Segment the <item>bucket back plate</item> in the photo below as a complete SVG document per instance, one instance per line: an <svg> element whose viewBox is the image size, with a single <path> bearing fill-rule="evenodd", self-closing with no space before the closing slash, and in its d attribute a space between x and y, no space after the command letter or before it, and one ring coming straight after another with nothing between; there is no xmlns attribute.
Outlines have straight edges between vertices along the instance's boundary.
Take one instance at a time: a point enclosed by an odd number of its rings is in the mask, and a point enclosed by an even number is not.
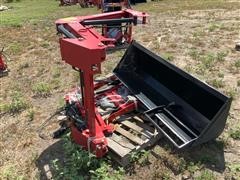
<svg viewBox="0 0 240 180"><path fill-rule="evenodd" d="M159 127L157 127L174 145L180 148L190 145L197 145L215 138L220 135L224 128L230 107L231 99L205 83L187 73L148 50L136 42L133 41L117 66L114 70L115 75L125 84L146 108L146 112L143 114Z"/></svg>

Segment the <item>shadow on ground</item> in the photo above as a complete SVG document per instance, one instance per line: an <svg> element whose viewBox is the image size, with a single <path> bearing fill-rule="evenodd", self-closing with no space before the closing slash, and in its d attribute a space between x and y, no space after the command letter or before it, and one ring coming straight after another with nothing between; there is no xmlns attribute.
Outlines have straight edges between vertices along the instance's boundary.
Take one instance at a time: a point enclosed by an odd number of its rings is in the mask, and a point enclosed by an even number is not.
<svg viewBox="0 0 240 180"><path fill-rule="evenodd" d="M59 159L59 160L63 165L65 157L63 145L64 145L64 141L62 140L60 140L50 146L42 152L38 159L37 158L36 165L37 167L40 172L40 178L41 180L45 180L50 179L55 176L53 166L52 168L52 163L55 159Z"/></svg>

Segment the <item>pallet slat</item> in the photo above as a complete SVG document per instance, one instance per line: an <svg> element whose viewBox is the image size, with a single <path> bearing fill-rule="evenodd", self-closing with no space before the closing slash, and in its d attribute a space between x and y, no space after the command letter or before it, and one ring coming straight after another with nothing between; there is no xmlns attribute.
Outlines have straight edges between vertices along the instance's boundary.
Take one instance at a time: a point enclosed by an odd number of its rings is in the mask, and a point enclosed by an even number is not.
<svg viewBox="0 0 240 180"><path fill-rule="evenodd" d="M148 138L149 138L154 135L150 132L135 124L127 120L120 123L132 129Z"/></svg>
<svg viewBox="0 0 240 180"><path fill-rule="evenodd" d="M110 138L107 138L108 143L108 147L120 156L123 157L127 155L129 153L130 153L131 150L127 148L125 148L120 145L114 141Z"/></svg>
<svg viewBox="0 0 240 180"><path fill-rule="evenodd" d="M135 146L129 142L126 138L118 135L114 133L113 133L111 137L112 140L124 147L132 150L136 147Z"/></svg>
<svg viewBox="0 0 240 180"><path fill-rule="evenodd" d="M152 133L155 133L155 128L153 127L151 127L145 124L144 123L137 120L136 123L136 124L142 128L147 130Z"/></svg>
<svg viewBox="0 0 240 180"><path fill-rule="evenodd" d="M144 141L138 137L132 134L124 129L120 127L118 127L116 128L116 132L117 132L124 136L135 143L141 145L145 142Z"/></svg>
<svg viewBox="0 0 240 180"><path fill-rule="evenodd" d="M109 152L112 158L117 162L123 166L127 166L130 162L130 158L132 153L137 152L141 150L153 145L160 139L160 135L156 129L144 123L144 121L138 117L134 116L135 117L127 117L126 116L119 118L117 122L115 127L116 127L115 131L112 135L112 136L107 138L108 142Z"/></svg>

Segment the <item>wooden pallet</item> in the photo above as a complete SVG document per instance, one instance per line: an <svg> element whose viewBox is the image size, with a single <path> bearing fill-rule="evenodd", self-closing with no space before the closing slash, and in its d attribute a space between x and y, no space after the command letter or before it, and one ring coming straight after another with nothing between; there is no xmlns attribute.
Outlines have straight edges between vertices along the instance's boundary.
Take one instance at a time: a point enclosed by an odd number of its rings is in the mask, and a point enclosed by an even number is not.
<svg viewBox="0 0 240 180"><path fill-rule="evenodd" d="M116 124L116 129L112 136L107 138L108 144L108 145L110 152L109 152L113 159L114 159L120 164L123 166L129 165L131 154L137 152L155 144L160 138L160 134L156 131L156 129L146 124L145 124L143 120L136 116L133 117L129 117L129 118L124 117L124 120L119 119Z"/></svg>

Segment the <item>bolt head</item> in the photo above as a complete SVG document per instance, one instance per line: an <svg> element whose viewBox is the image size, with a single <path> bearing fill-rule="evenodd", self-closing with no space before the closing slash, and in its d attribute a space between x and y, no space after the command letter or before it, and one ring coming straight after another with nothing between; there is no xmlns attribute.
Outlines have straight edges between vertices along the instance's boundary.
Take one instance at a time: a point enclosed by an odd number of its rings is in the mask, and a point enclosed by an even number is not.
<svg viewBox="0 0 240 180"><path fill-rule="evenodd" d="M105 45L103 43L99 43L98 45L99 47L103 47Z"/></svg>

